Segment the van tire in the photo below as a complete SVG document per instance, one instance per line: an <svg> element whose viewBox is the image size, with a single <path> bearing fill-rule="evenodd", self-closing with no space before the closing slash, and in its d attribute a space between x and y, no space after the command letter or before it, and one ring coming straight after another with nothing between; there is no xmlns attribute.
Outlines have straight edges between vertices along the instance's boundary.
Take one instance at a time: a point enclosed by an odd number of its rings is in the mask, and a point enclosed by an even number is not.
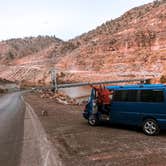
<svg viewBox="0 0 166 166"><path fill-rule="evenodd" d="M142 128L143 128L143 132L147 135L152 136L159 134L160 129L158 124L156 120L152 119L148 119L144 120Z"/></svg>
<svg viewBox="0 0 166 166"><path fill-rule="evenodd" d="M98 116L92 115L88 118L88 124L91 126L97 126L99 123L99 121L97 117Z"/></svg>

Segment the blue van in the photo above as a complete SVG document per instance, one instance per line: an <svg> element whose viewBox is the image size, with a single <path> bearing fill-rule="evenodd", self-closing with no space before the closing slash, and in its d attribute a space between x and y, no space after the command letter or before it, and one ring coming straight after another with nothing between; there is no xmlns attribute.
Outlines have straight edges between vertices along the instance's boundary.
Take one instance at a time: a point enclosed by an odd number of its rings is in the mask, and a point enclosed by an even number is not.
<svg viewBox="0 0 166 166"><path fill-rule="evenodd" d="M106 120L114 124L120 124L133 125L141 127L146 135L155 135L159 133L160 129L166 129L166 85L160 84L142 84L138 85L134 85L114 86L110 86L106 87L108 90L113 91L112 99L110 101L110 106L107 111L103 111L98 107L96 90L93 87L88 102L83 113L84 118L88 119L88 123L92 126L98 125L100 121Z"/></svg>

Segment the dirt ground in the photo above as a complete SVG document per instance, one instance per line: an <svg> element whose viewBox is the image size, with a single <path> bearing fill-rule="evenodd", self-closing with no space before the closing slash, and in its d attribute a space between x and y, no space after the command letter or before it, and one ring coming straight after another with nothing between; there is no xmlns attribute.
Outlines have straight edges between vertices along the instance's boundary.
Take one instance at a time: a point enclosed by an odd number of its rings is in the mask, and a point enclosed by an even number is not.
<svg viewBox="0 0 166 166"><path fill-rule="evenodd" d="M133 166L162 166L166 165L166 131L161 132L159 136L150 137L143 134L141 130L129 127L119 126L112 126L108 124L104 124L101 126L93 127L89 126L86 120L82 116L83 106L64 105L56 103L52 100L48 99L42 99L36 94L32 93L25 96L26 101L32 106L39 118L47 134L49 139L58 152L59 157L62 159L63 165L72 166L70 165L77 166L91 165L94 166L120 166L124 165ZM48 116L42 116L42 110L48 110Z"/></svg>

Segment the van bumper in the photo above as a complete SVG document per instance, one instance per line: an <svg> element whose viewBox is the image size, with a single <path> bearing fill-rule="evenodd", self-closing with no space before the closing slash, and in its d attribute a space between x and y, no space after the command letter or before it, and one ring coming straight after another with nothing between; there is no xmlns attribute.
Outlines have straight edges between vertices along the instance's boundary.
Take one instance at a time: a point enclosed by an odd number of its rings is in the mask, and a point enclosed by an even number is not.
<svg viewBox="0 0 166 166"><path fill-rule="evenodd" d="M88 119L89 116L87 112L84 112L83 115L84 118L87 119Z"/></svg>

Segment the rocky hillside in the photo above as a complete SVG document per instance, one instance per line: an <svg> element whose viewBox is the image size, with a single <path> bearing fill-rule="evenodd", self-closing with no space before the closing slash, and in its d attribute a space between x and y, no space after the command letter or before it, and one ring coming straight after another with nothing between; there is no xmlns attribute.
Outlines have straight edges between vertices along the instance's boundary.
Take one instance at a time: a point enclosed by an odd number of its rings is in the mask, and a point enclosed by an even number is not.
<svg viewBox="0 0 166 166"><path fill-rule="evenodd" d="M95 73L95 72L100 73L106 74L106 80L109 74L114 78L127 77L143 77L144 75L147 77L159 77L163 74L166 74L166 17L166 0L161 0L149 4L134 8L130 10L118 18L107 22L93 30L67 42L65 47L69 47L65 53L63 53L64 56L58 64L62 66L68 70L86 70Z"/></svg>
<svg viewBox="0 0 166 166"><path fill-rule="evenodd" d="M30 55L35 54L42 50L51 46L52 44L55 48L58 47L62 42L63 44L63 41L55 37L43 36L44 37L40 36L36 37L32 37L21 39L12 39L0 42L0 62L3 63L11 63L12 60L17 59Z"/></svg>
<svg viewBox="0 0 166 166"><path fill-rule="evenodd" d="M55 67L62 71L59 77L61 81L69 82L70 81L93 81L97 80L120 79L149 77L153 77L159 79L166 74L166 0L161 0L138 7L132 9L125 13L117 19L109 21L91 31L66 42L64 42L56 38L41 38L41 37L29 39L22 39L5 41L0 43L0 53L1 65L0 70L1 78L17 81L18 80L30 84L48 84L50 80L49 70L53 67ZM26 42L25 47L22 47L22 43ZM7 62L9 66L5 66Z"/></svg>
<svg viewBox="0 0 166 166"><path fill-rule="evenodd" d="M12 81L20 82L31 85L35 83L36 85L40 83L44 84L44 82L49 75L49 69L51 66L55 64L53 60L56 58L50 57L51 53L56 51L56 50L60 45L64 43L63 41L55 37L43 36L39 36L37 37L32 37L21 39L13 39L5 41L0 42L0 76L2 79L6 79Z"/></svg>

